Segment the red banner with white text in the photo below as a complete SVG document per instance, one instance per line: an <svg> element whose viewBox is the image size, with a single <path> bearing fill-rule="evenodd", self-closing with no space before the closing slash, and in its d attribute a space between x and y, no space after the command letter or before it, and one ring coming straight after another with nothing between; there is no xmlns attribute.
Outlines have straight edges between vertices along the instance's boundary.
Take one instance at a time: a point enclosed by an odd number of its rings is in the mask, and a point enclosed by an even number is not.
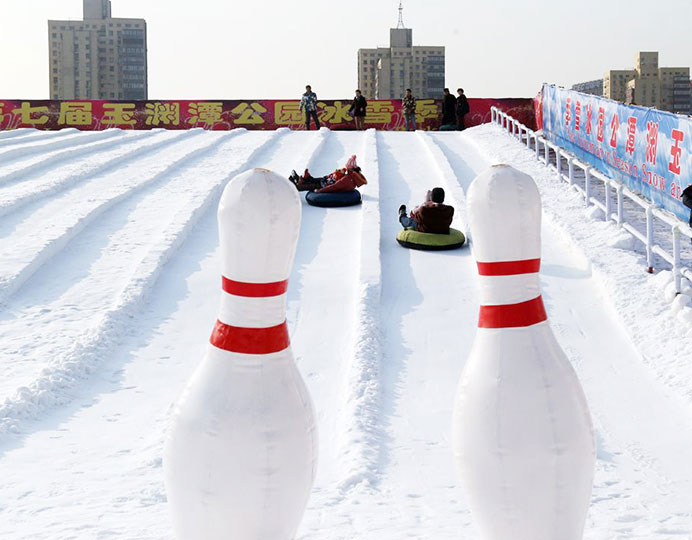
<svg viewBox="0 0 692 540"><path fill-rule="evenodd" d="M305 119L297 100L165 101L99 101L95 100L49 101L27 100L0 100L0 130L27 128L50 130L73 128L84 130L101 130L111 128L146 130L155 128L176 129L202 128L212 130L226 130L239 128L273 130L278 128L305 129ZM531 127L535 126L533 100L517 98L498 99L470 98L470 113L465 117L467 127L490 122L490 107L495 106ZM364 127L385 130L402 130L406 128L401 100L369 100ZM351 105L351 100L326 100L318 102L318 115L321 125L338 130L354 129L354 122L348 111ZM435 130L440 128L442 100L418 99L416 111L417 128L425 130Z"/></svg>

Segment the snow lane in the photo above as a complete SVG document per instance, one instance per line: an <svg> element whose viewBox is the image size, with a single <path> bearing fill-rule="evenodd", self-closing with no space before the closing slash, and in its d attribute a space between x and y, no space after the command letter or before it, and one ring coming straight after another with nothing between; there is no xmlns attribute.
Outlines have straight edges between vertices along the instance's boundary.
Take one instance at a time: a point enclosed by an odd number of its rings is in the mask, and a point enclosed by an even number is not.
<svg viewBox="0 0 692 540"><path fill-rule="evenodd" d="M543 227L543 261L541 275L543 294L556 336L575 366L583 383L598 434L599 446L597 469L586 538L604 540L615 538L653 538L665 528L679 530L681 534L691 534L692 469L689 465L689 450L692 446L692 425L688 414L681 402L667 394L666 390L643 365L639 354L619 321L614 318L602 300L600 287L593 278L590 265L584 257L570 248L568 239L549 220ZM622 498L628 499L624 508Z"/></svg>
<svg viewBox="0 0 692 540"><path fill-rule="evenodd" d="M30 159L16 162L12 166L0 168L0 185L4 185L13 181L24 180L37 172L53 171L60 164L71 161L84 156L90 157L105 149L110 149L140 136L135 131L108 130L108 136L105 141L92 141L54 153L49 153L45 155L35 156Z"/></svg>
<svg viewBox="0 0 692 540"><path fill-rule="evenodd" d="M202 137L203 129L189 131L187 136L162 152L156 152L141 160L130 160L126 166L75 188L43 205L35 212L19 223L8 222L0 225L0 259L4 263L0 273L0 304L5 302L35 271L103 212L115 204L134 196L143 189L152 185L165 182L169 176L181 169L195 164L215 149L220 140L219 131Z"/></svg>
<svg viewBox="0 0 692 540"><path fill-rule="evenodd" d="M225 180L210 192L193 223L199 223L194 229L188 223L180 234L168 231L167 237L175 237L174 251L162 258L151 256L148 266L155 274L136 302L120 313L100 336L103 346L92 341L87 356L93 356L89 381L69 390L68 397L75 402L56 411L33 426L39 430L20 441L6 438L0 461L0 536L20 540L53 540L57 538L171 539L170 520L165 502L161 464L162 442L170 408L202 356L215 318L219 295L219 257L216 224L216 204ZM279 171L306 163L324 141L325 133L290 133L282 131L262 136L271 136L238 169L230 171L227 163L217 159L215 168L231 176L256 165ZM57 461L45 450L47 446L60 448L61 459ZM2 500L14 500L11 508L2 509ZM251 137L258 137L263 132L252 132ZM98 426L98 437L94 437L94 426ZM139 283L143 276L132 276ZM81 354L74 357L74 361L81 361ZM36 470L47 472L37 477ZM150 301L142 305L145 295ZM114 335L113 325L120 327Z"/></svg>
<svg viewBox="0 0 692 540"><path fill-rule="evenodd" d="M477 307L474 263L467 249L448 253L407 250L398 245L395 238L401 227L398 221L398 206L403 203L410 209L424 200L426 191L445 182L421 139L406 133L378 133L381 225L383 356L382 375L382 420L387 436L374 503L372 507L358 509L369 516L355 533L358 538L380 538L391 530L406 530L408 535L420 538L447 538L457 534L469 520L455 477L449 438L452 407L458 379L476 327ZM448 195L448 203L459 208L453 189ZM457 217L453 225L463 229Z"/></svg>
<svg viewBox="0 0 692 540"><path fill-rule="evenodd" d="M6 148L10 146L20 145L26 142L35 142L51 138L58 138L72 134L74 134L74 129L70 128L58 131L42 131L31 128L21 128L16 130L0 132L0 148Z"/></svg>
<svg viewBox="0 0 692 540"><path fill-rule="evenodd" d="M83 145L98 141L115 137L121 134L120 130L109 130L94 132L83 132L71 129L63 136L59 137L54 137L46 143L42 144L36 144L30 139L25 146L4 151L0 150L0 163L2 163L2 171L9 164L19 160L25 159L30 162L33 159L42 159L51 155L57 154L59 150L67 148L77 148Z"/></svg>
<svg viewBox="0 0 692 540"><path fill-rule="evenodd" d="M0 216L16 211L38 200L68 189L78 183L82 183L97 176L111 172L139 156L143 156L166 147L187 136L185 132L175 132L160 130L154 130L147 132L135 132L104 146L101 152L90 153L86 159L55 167L41 163L36 165L36 170L20 169L8 175L7 179L22 179L10 186L0 186ZM43 168L50 168L50 174L45 174ZM77 152L71 157L78 157ZM0 183L4 182L0 177Z"/></svg>
<svg viewBox="0 0 692 540"><path fill-rule="evenodd" d="M355 333L356 304L358 299L359 256L361 232L361 207L324 209L310 206L304 202L300 238L289 289L288 304L288 317L292 324L292 343L298 366L306 381L316 407L319 438L319 463L313 496L309 503L310 510L319 508L339 495L338 484L344 479L344 466L340 460L338 441L343 431L340 412L348 395L346 376L353 352ZM357 154L360 167L364 166L365 132L340 132L330 134L319 151L310 161L310 172L315 176L325 175L344 165L351 155ZM360 189L362 193L368 194L369 184ZM368 178L369 171L364 168L364 175ZM330 286L324 286L326 278Z"/></svg>
<svg viewBox="0 0 692 540"><path fill-rule="evenodd" d="M11 375L0 383L0 399L11 396L18 386L28 386L45 366L43 359L57 359L68 352L81 335L97 322L101 313L115 302L121 291L126 290L137 268L148 253L158 249L157 244L167 237L169 228L177 229L175 217L193 201L204 196L227 176L229 170L220 165L227 164L231 170L242 165L268 135L260 132L249 134L243 130L224 135L219 150L192 170L184 169L172 175L163 186L152 186L141 193L138 199L114 207L100 216L97 222L73 239L67 247L55 255L48 266L39 270L23 293L8 302L5 315L0 317L0 340L7 345L5 352L0 351L0 367ZM51 328L50 339L45 338L46 328Z"/></svg>
<svg viewBox="0 0 692 540"><path fill-rule="evenodd" d="M603 298L610 292L593 274L591 266L581 251L555 223L553 206L560 201L551 192L547 198L541 177L529 168L544 196L541 284L550 322L558 340L572 362L584 387L597 431L598 455L592 503L587 520L585 540L663 539L689 537L692 533L692 512L688 504L692 497L692 469L687 458L692 442L692 431L689 411L679 396L671 395L663 383L647 368L616 313ZM471 178L488 165L470 145L465 137L437 134L432 136L454 167L459 178ZM502 155L502 161L516 162L516 158L507 159L498 144L498 151L493 146L493 156ZM510 141L512 152L524 152L515 141Z"/></svg>

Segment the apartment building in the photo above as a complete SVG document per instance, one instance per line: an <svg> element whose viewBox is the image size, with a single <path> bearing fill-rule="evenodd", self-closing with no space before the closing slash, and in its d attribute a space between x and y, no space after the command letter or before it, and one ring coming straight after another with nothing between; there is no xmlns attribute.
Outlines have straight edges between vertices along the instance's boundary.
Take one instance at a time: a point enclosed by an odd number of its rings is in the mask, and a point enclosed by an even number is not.
<svg viewBox="0 0 692 540"><path fill-rule="evenodd" d="M445 84L445 46L413 46L412 29L404 28L401 16L398 28L390 29L390 47L364 48L358 50L358 86L366 97L377 99L397 99L403 96L408 87L417 98L441 98Z"/></svg>
<svg viewBox="0 0 692 540"><path fill-rule="evenodd" d="M88 99L142 100L148 99L147 58L147 34L146 21L142 19L111 17L111 0L83 0L83 21L48 21L49 43L49 56L50 98L55 100Z"/></svg>
<svg viewBox="0 0 692 540"><path fill-rule="evenodd" d="M604 96L615 100L672 112L680 114L690 114L692 99L690 84L690 67L659 67L659 52L638 52L633 70L611 70L605 73L603 85Z"/></svg>

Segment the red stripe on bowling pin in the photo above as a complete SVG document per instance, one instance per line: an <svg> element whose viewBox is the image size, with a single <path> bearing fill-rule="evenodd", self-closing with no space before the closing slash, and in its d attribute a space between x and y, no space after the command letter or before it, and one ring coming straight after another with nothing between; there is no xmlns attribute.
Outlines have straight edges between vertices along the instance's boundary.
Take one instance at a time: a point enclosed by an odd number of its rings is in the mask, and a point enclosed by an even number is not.
<svg viewBox="0 0 692 540"><path fill-rule="evenodd" d="M541 295L531 300L514 304L500 305L484 305L480 307L478 327L483 328L514 328L531 326L547 320L547 316ZM477 263L480 276L505 276L538 273L540 266L540 258L527 260L494 262L485 263L481 261Z"/></svg>
<svg viewBox="0 0 692 540"><path fill-rule="evenodd" d="M479 317L479 328L506 328L527 327L547 320L547 316L541 296L531 300L515 304L503 305L481 306Z"/></svg>
<svg viewBox="0 0 692 540"><path fill-rule="evenodd" d="M232 326L217 320L210 339L211 344L218 348L231 352L245 354L269 354L279 352L286 349L291 344L286 321L276 326L265 328L252 328ZM234 281L222 276L222 287L225 292L235 296L254 298L265 298L278 296L287 292L288 280L270 283L247 283Z"/></svg>
<svg viewBox="0 0 692 540"><path fill-rule="evenodd" d="M270 283L245 283L231 280L222 275L222 287L224 291L230 294L238 296L255 298L279 296L287 291L288 284L288 280Z"/></svg>
<svg viewBox="0 0 692 540"><path fill-rule="evenodd" d="M526 274L539 272L540 266L540 258L536 259L515 261L493 262L477 262L479 275L486 276L500 276Z"/></svg>

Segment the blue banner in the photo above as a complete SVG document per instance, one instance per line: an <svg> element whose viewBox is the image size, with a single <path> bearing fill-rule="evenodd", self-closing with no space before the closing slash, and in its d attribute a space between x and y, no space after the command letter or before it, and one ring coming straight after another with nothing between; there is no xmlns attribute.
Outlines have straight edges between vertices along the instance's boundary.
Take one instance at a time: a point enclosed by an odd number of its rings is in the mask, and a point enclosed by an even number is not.
<svg viewBox="0 0 692 540"><path fill-rule="evenodd" d="M575 154L580 160L588 163L601 172L622 182L633 191L637 192L686 221L690 218L690 210L681 203L681 191L692 183L692 118L652 109L624 104L600 97L580 93L551 85L544 85L542 98L543 130L546 138Z"/></svg>

